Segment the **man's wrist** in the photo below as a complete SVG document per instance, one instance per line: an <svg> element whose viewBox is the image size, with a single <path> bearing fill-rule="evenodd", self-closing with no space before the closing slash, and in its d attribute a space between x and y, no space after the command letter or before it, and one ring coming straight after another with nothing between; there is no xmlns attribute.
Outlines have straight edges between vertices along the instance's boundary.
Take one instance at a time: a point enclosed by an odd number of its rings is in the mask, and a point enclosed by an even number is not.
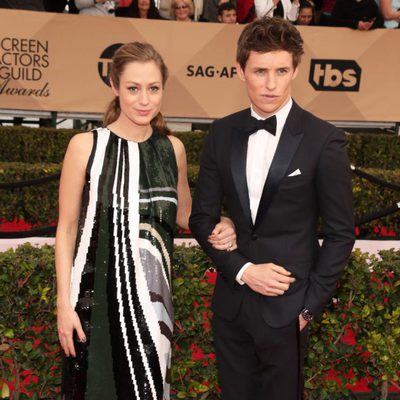
<svg viewBox="0 0 400 400"><path fill-rule="evenodd" d="M240 285L244 285L245 283L242 279L242 277L244 273L249 266L254 265L250 262L248 262L241 268L236 276L236 280Z"/></svg>
<svg viewBox="0 0 400 400"><path fill-rule="evenodd" d="M313 320L314 319L314 315L311 311L304 307L300 314L305 321L309 322Z"/></svg>

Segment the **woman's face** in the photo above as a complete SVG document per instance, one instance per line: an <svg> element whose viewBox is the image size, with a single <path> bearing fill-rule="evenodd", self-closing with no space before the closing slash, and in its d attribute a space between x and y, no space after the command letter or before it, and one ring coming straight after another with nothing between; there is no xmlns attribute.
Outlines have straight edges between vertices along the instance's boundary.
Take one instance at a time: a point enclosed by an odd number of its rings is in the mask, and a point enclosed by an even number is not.
<svg viewBox="0 0 400 400"><path fill-rule="evenodd" d="M120 77L120 83L119 88L115 88L113 84L111 85L116 96L119 96L121 111L120 118L127 120L138 126L144 126L149 125L151 120L159 113L161 106L163 91L161 71L153 60L145 62L131 62L126 65Z"/></svg>
<svg viewBox="0 0 400 400"><path fill-rule="evenodd" d="M308 25L311 23L313 16L313 12L312 8L302 8L299 13L298 19L297 22L298 25Z"/></svg>
<svg viewBox="0 0 400 400"><path fill-rule="evenodd" d="M144 12L148 12L148 11L150 7L150 0L138 0L138 7L139 11Z"/></svg>
<svg viewBox="0 0 400 400"><path fill-rule="evenodd" d="M175 6L174 8L175 16L177 21L186 21L190 20L189 16L190 10L189 6L184 2L182 1L178 1Z"/></svg>

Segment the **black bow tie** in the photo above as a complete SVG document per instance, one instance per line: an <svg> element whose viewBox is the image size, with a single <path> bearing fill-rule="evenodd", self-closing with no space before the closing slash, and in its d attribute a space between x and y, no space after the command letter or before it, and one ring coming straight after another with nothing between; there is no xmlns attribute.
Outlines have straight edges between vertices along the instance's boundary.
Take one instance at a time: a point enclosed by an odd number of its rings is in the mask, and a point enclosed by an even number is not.
<svg viewBox="0 0 400 400"><path fill-rule="evenodd" d="M259 120L251 116L250 116L246 129L246 131L249 135L259 130L263 129L267 131L271 134L275 136L276 134L276 127L277 123L275 114L272 116L264 120Z"/></svg>

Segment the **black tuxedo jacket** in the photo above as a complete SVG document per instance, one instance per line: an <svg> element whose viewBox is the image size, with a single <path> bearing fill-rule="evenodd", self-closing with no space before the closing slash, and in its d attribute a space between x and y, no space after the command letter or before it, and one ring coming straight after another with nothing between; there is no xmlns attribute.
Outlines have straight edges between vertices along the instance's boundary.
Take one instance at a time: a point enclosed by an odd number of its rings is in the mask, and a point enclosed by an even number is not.
<svg viewBox="0 0 400 400"><path fill-rule="evenodd" d="M246 164L248 135L246 131L250 115L250 108L213 122L205 144L190 220L190 226L195 238L215 263L218 273L213 302L213 310L221 317L231 321L237 315L245 290L250 290L246 285L240 286L235 279L237 274L245 263L250 262L257 264L272 262L289 270L296 279L284 295L275 297L259 295L259 305L265 322L274 327L284 326L297 318L303 306L318 315L329 300L342 271L347 262L354 243L351 172L346 150L346 139L344 133L332 125L322 121L293 103L285 125L265 183L255 223L252 223L246 175ZM238 249L231 252L214 250L206 239L220 219L221 208L224 201L236 228ZM323 244L319 245L317 231L319 220L323 230ZM297 169L302 173L293 176L288 176Z"/></svg>

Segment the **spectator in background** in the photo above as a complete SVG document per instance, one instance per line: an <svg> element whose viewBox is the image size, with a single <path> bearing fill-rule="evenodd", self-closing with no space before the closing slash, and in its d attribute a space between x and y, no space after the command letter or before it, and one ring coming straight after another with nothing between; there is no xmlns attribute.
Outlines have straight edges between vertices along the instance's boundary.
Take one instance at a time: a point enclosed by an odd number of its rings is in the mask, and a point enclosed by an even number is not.
<svg viewBox="0 0 400 400"><path fill-rule="evenodd" d="M131 5L132 1L133 0L119 0L115 11L115 16L126 16L127 8Z"/></svg>
<svg viewBox="0 0 400 400"><path fill-rule="evenodd" d="M314 4L307 0L301 0L300 3L299 14L297 20L295 24L298 25L313 25L315 24L314 19L315 10L314 9Z"/></svg>
<svg viewBox="0 0 400 400"><path fill-rule="evenodd" d="M324 26L331 26L331 21L332 11L335 5L336 1L337 0L322 0L322 2L320 10L320 14L318 24Z"/></svg>
<svg viewBox="0 0 400 400"><path fill-rule="evenodd" d="M171 15L172 19L173 19L180 22L187 22L192 21L191 16L193 16L194 12L194 5L192 1L193 0L173 0L171 4Z"/></svg>
<svg viewBox="0 0 400 400"><path fill-rule="evenodd" d="M203 5L203 12L200 20L206 22L220 22L219 20L218 7L223 4L228 2L234 6L236 11L236 0L228 1L230 0L204 0Z"/></svg>
<svg viewBox="0 0 400 400"><path fill-rule="evenodd" d="M0 8L17 9L25 10L38 11L45 11L43 0L0 0Z"/></svg>
<svg viewBox="0 0 400 400"><path fill-rule="evenodd" d="M161 16L159 11L155 5L154 0L133 0L129 7L118 7L116 10L116 16L125 17L135 18L152 19L163 19Z"/></svg>
<svg viewBox="0 0 400 400"><path fill-rule="evenodd" d="M256 16L260 18L264 16L270 16L268 17L278 16L282 18L293 22L297 20L299 11L300 4L299 0L254 0Z"/></svg>
<svg viewBox="0 0 400 400"><path fill-rule="evenodd" d="M374 0L337 0L332 12L331 18L332 26L348 27L353 29L364 30L362 31L383 27L383 20L378 7Z"/></svg>
<svg viewBox="0 0 400 400"><path fill-rule="evenodd" d="M384 28L399 28L400 24L400 0L377 0L379 5L380 11L384 19Z"/></svg>
<svg viewBox="0 0 400 400"><path fill-rule="evenodd" d="M237 13L235 5L229 2L224 2L218 6L218 20L220 23L235 24L237 23Z"/></svg>
<svg viewBox="0 0 400 400"><path fill-rule="evenodd" d="M71 14L79 14L79 10L76 6L75 4L75 0L69 0L68 3L68 12Z"/></svg>
<svg viewBox="0 0 400 400"><path fill-rule="evenodd" d="M158 6L159 11L162 18L167 19L172 19L171 14L171 6L172 0L160 0Z"/></svg>
<svg viewBox="0 0 400 400"><path fill-rule="evenodd" d="M85 15L108 16L114 16L115 12L116 4L119 2L107 0L75 0L75 5L79 10L79 14Z"/></svg>
<svg viewBox="0 0 400 400"><path fill-rule="evenodd" d="M311 1L313 3L314 7L314 16L313 21L314 19L314 25L318 25L319 23L320 16L322 3L324 1L320 0L308 0Z"/></svg>
<svg viewBox="0 0 400 400"><path fill-rule="evenodd" d="M255 18L256 17L255 13L255 9L254 0L237 0L237 19L239 23L247 23L252 22Z"/></svg>
<svg viewBox="0 0 400 400"><path fill-rule="evenodd" d="M55 12L60 13L64 12L65 9L68 2L68 0L43 0L44 6L46 11L51 12Z"/></svg>
<svg viewBox="0 0 400 400"><path fill-rule="evenodd" d="M178 2L173 0L160 0L159 6L160 14L163 18L167 19L171 19L181 21L191 21L193 16L194 21L198 21L203 11L203 0L194 0L194 2L191 0L180 1L179 4L183 3L182 4L183 8L174 9L178 6ZM186 10L191 10L188 15L189 19L186 19ZM189 7L184 7L186 5ZM180 12L179 10L184 10ZM179 11L177 13L174 11Z"/></svg>

